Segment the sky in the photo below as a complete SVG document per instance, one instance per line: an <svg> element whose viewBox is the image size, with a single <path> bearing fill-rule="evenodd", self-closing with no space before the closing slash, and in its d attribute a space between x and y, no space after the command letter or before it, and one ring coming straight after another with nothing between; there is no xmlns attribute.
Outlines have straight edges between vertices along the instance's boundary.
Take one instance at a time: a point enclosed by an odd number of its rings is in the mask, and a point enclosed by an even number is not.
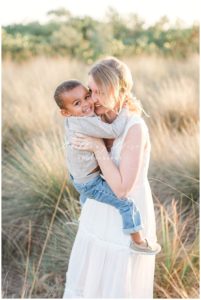
<svg viewBox="0 0 201 300"><path fill-rule="evenodd" d="M95 0L97 1L91 0L1 0L1 11L0 15L1 25L9 25L7 24L35 21L46 22L46 13L51 10L63 7L69 10L73 15L80 16L89 15L94 18L102 20L109 6L115 8L119 13L123 15L131 13L137 13L147 24L151 24L158 20L165 15L173 22L178 18L184 21L186 25L190 25L195 21L199 21L200 17L199 12L199 4L200 0Z"/></svg>

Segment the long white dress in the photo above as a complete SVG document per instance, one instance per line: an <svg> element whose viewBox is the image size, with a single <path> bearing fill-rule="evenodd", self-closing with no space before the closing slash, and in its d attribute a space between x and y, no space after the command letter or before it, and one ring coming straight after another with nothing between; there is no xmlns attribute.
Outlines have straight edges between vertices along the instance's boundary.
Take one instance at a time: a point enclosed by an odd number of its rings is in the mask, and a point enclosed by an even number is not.
<svg viewBox="0 0 201 300"><path fill-rule="evenodd" d="M122 220L118 210L109 205L98 202L92 199L87 199L81 213L79 221L79 228L74 243L70 258L68 269L66 276L66 283L63 298L153 298L153 286L155 263L155 256L136 254L129 252L130 235L123 234L122 227ZM148 129L144 121L140 116L132 115L129 119L124 132L119 138L114 141L111 153L111 157L118 166L123 142L129 128L138 122L145 131L148 144L144 152L142 166L138 174L137 180L129 195L132 196L140 211L144 227L142 234L152 241L156 241L155 222L155 217L152 197L147 175L150 157L150 145Z"/></svg>

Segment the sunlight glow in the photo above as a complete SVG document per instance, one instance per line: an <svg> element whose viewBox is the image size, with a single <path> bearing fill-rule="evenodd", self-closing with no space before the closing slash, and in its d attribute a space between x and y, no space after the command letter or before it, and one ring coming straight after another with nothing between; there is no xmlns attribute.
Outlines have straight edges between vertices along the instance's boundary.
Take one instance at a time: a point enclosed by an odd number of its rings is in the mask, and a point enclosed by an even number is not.
<svg viewBox="0 0 201 300"><path fill-rule="evenodd" d="M84 16L85 15L89 15L94 18L103 19L109 7L112 7L118 11L122 15L131 13L136 14L143 18L146 23L150 24L155 22L165 15L173 22L178 18L185 22L185 24L189 25L196 21L199 22L199 0L170 0L166 1L160 0L107 0L96 1L88 0L82 1L84 0L41 0L43 1L35 0L5 0L3 4L1 0L1 25L7 25L13 23L17 23L35 21L43 22L47 20L46 13L51 10L63 7L69 10L74 15Z"/></svg>

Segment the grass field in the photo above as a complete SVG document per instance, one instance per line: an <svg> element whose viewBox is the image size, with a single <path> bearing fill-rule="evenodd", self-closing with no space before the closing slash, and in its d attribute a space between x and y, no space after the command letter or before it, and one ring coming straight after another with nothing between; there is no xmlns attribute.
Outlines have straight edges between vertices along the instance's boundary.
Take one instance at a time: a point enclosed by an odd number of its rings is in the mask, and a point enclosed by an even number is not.
<svg viewBox="0 0 201 300"><path fill-rule="evenodd" d="M3 160L2 171L2 236L3 240L2 255L2 285L4 298L58 298L62 297L68 261L77 227L80 210L78 195L70 184L66 184L66 168L64 155L63 120L53 100L54 89L61 81L71 78L78 78L86 83L89 66L77 61L62 58L58 59L48 59L41 57L20 64L4 60L2 81L3 103L2 156ZM157 257L156 264L154 298L199 298L199 210L198 206L199 188L199 110L198 97L199 60L196 54L183 61L145 56L125 59L133 74L135 95L141 100L146 111L151 116L145 118L150 130L152 148L149 178L152 189L156 213L158 238L164 249Z"/></svg>

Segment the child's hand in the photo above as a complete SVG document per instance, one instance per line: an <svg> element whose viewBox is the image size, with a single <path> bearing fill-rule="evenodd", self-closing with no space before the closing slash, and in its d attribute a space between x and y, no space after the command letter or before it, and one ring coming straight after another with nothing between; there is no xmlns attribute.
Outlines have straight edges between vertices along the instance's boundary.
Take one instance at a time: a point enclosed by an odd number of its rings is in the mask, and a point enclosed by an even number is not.
<svg viewBox="0 0 201 300"><path fill-rule="evenodd" d="M105 147L103 140L101 138L97 138L88 136L78 133L76 133L76 134L72 139L72 144L75 149L88 151L95 152L100 149L100 148L104 146Z"/></svg>

